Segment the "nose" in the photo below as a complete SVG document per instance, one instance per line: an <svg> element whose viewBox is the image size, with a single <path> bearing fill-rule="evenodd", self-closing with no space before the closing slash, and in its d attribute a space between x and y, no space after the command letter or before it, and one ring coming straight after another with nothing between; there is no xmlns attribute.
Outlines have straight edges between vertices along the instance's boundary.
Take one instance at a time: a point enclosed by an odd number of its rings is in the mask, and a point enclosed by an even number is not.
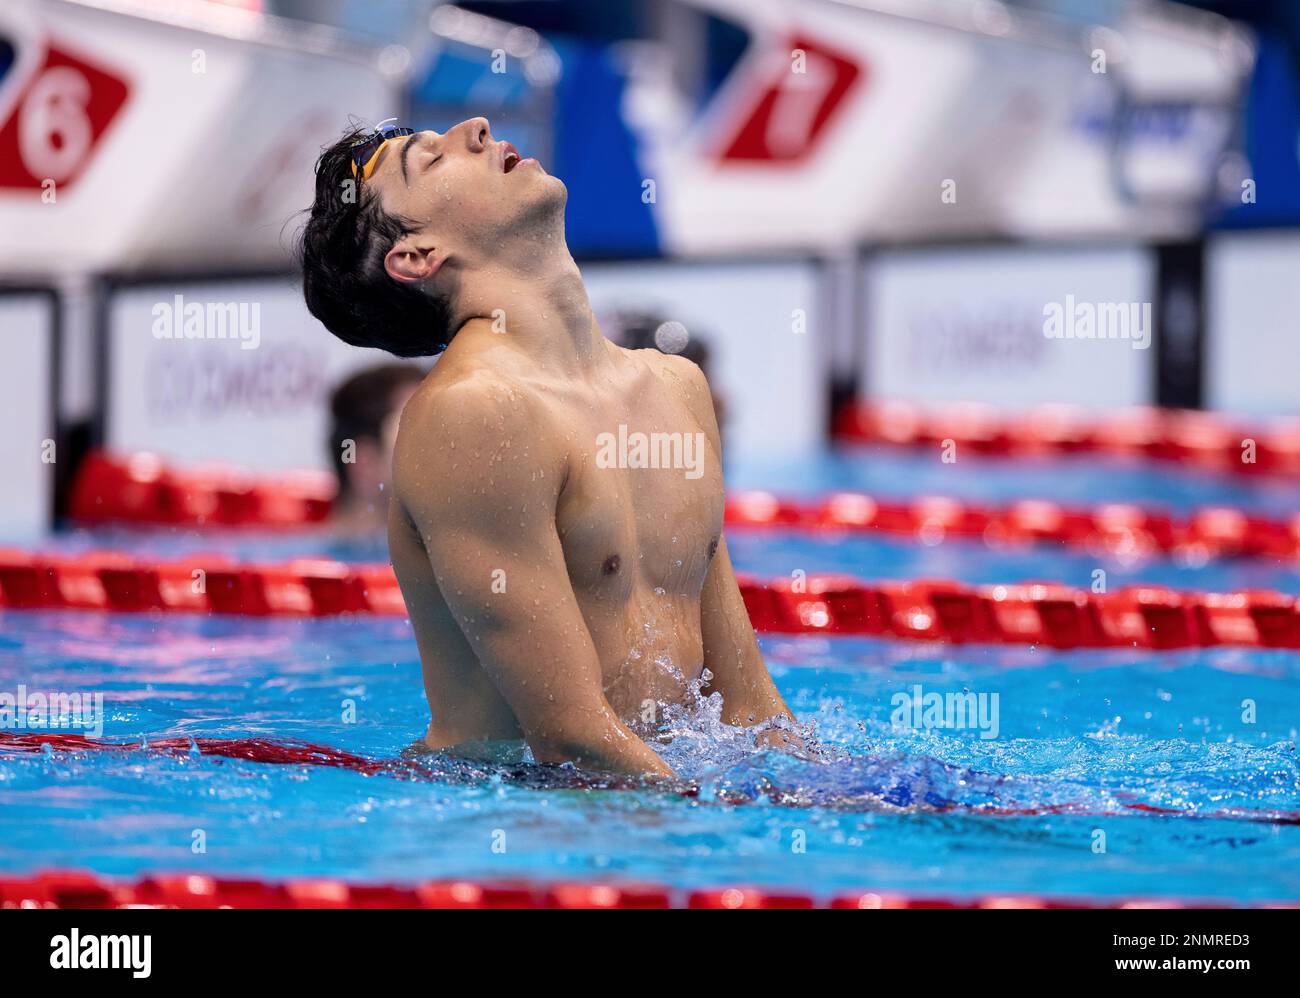
<svg viewBox="0 0 1300 998"><path fill-rule="evenodd" d="M491 140L490 125L486 117L475 117L466 120L454 127L453 131L460 131L468 149L471 153L479 153L485 150Z"/></svg>

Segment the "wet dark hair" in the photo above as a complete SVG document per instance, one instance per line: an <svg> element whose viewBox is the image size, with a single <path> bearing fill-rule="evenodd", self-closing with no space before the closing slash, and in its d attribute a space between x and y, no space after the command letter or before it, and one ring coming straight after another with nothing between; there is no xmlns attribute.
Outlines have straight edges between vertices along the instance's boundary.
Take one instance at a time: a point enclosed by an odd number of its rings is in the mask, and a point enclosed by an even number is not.
<svg viewBox="0 0 1300 998"><path fill-rule="evenodd" d="M395 390L406 385L416 386L423 380L424 372L413 364L390 363L370 367L352 375L336 387L330 399L331 420L328 443L338 484L340 499L348 494L348 479L342 453L345 441L368 439L379 442L384 422L393 412Z"/></svg>
<svg viewBox="0 0 1300 998"><path fill-rule="evenodd" d="M395 242L414 228L412 222L384 211L377 193L352 177L350 145L365 129L353 126L337 143L323 150L315 169L315 196L299 244L299 259L303 275L303 293L309 311L340 339L352 345L378 348L401 357L428 356L444 351L452 337L450 299L431 296L415 286L394 280L384 269L384 257Z"/></svg>

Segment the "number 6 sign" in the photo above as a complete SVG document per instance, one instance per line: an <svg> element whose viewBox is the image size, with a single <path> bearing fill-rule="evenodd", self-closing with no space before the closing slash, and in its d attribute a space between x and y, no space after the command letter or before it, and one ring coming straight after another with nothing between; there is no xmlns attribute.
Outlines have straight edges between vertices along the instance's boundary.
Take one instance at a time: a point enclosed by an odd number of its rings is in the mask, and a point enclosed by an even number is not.
<svg viewBox="0 0 1300 998"><path fill-rule="evenodd" d="M74 181L87 167L95 147L126 101L129 88L124 80L50 44L44 60L27 81L8 119L0 127L0 190L41 190L49 180L63 187Z"/></svg>

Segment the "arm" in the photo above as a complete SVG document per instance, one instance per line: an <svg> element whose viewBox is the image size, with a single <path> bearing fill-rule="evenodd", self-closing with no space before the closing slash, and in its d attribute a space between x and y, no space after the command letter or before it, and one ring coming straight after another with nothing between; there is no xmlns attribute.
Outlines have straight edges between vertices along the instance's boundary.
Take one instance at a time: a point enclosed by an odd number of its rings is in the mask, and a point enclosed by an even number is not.
<svg viewBox="0 0 1300 998"><path fill-rule="evenodd" d="M713 676L703 693L721 692L723 701L722 721L732 725L749 726L780 716L796 720L777 690L764 662L737 584L724 539L719 546L707 575L701 597L701 620L705 666ZM790 741L784 732L774 731L764 741L784 744Z"/></svg>
<svg viewBox="0 0 1300 998"><path fill-rule="evenodd" d="M570 761L587 768L619 773L672 775L668 766L619 720L604 696L600 662L571 585L555 523L556 505L564 477L565 455L543 428L542 414L510 388L483 379L460 382L412 400L404 413L394 457L394 494L420 534L442 596L484 670L512 709L538 762Z"/></svg>
<svg viewBox="0 0 1300 998"><path fill-rule="evenodd" d="M720 543L707 573L700 599L701 626L705 666L713 676L703 693L721 692L723 703L722 720L732 725L751 726L780 716L797 721L780 696L764 662L736 580L724 536ZM712 397L706 378L697 365L679 357L669 357L667 369L679 385L687 405L712 444L713 451L720 461L721 443ZM767 744L800 745L798 739L782 730L765 731L759 738Z"/></svg>

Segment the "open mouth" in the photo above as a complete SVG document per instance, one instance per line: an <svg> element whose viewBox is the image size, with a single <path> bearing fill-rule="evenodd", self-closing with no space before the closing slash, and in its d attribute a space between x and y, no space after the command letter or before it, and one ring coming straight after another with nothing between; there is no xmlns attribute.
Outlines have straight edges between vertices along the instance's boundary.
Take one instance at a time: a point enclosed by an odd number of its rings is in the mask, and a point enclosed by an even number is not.
<svg viewBox="0 0 1300 998"><path fill-rule="evenodd" d="M503 169L505 173L509 173L521 162L521 158L518 152L513 145L508 142L503 143L504 150L503 165Z"/></svg>

